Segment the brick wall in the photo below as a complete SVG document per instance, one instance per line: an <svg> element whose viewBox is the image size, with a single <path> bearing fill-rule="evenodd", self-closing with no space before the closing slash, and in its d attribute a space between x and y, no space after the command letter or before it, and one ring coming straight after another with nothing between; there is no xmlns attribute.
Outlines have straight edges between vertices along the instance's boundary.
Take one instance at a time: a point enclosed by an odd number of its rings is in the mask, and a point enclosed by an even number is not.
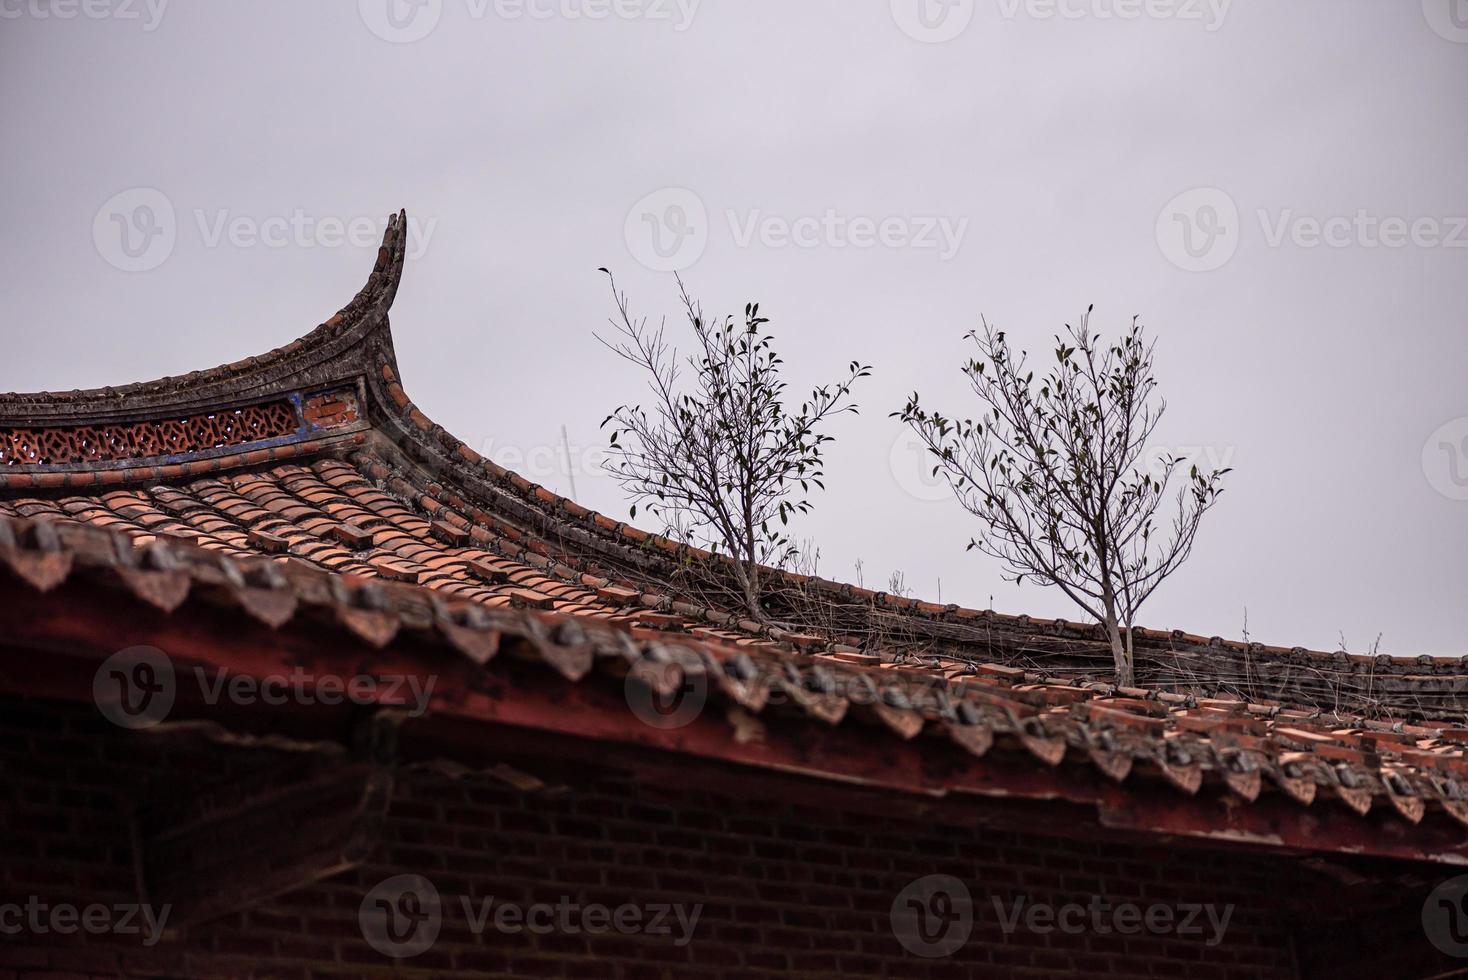
<svg viewBox="0 0 1468 980"><path fill-rule="evenodd" d="M385 845L368 865L143 948L138 938L22 933L0 936L0 977L116 976L120 973L165 977L230 976L466 975L645 978L823 976L950 978L1079 975L1216 978L1296 977L1293 932L1319 894L1319 881L1293 862L1252 854L1160 846L1132 847L1068 836L1065 827L997 831L941 825L687 789L653 788L616 772L579 772L532 793L481 776L457 781L423 771L403 781L391 809ZM0 814L1 904L37 896L48 903L133 902L132 847L123 815L133 801L291 763L281 754L117 730L90 713L0 700ZM1092 893L1141 905L1210 902L1237 905L1220 944L1175 935L1003 932L991 899L1009 902L1023 893L1033 901L1085 903ZM460 899L477 909L489 897L525 908L535 903L650 907L661 904L703 905L690 942L680 946L668 935L474 930ZM442 897L442 932L429 950L396 962L365 942L357 913L367 892L384 879L407 872L430 879ZM969 941L948 958L927 959L909 954L893 935L892 902L913 881L934 873L959 877L973 894L974 918Z"/></svg>

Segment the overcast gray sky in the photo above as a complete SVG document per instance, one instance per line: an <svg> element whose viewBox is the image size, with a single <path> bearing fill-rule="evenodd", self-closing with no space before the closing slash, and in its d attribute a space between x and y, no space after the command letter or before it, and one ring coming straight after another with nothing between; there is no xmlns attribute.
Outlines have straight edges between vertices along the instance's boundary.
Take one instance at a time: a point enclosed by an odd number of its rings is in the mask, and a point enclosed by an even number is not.
<svg viewBox="0 0 1468 980"><path fill-rule="evenodd" d="M858 395L864 413L836 424L827 491L798 531L820 543L822 574L881 587L894 569L923 597L1036 615L1080 618L1057 592L1002 584L993 563L964 551L972 519L924 479L920 456L889 415L912 389L955 415L975 409L957 366L969 352L960 338L984 314L1034 351L1094 302L1094 326L1111 334L1139 313L1160 338L1158 371L1170 406L1157 445L1236 468L1190 562L1144 609L1145 624L1238 638L1244 624L1262 642L1364 651L1380 632L1385 653L1468 654L1468 0L364 0L360 1L0 0L0 157L6 178L0 238L1 390L68 389L134 381L210 366L289 342L340 307L365 279L385 215L406 206L416 235L393 326L406 388L432 418L503 463L607 513L626 515L617 487L595 473L601 418L642 381L590 339L612 309L603 264L646 314L676 313L675 268L712 312L761 301L800 387L832 378L853 357L876 366Z"/></svg>

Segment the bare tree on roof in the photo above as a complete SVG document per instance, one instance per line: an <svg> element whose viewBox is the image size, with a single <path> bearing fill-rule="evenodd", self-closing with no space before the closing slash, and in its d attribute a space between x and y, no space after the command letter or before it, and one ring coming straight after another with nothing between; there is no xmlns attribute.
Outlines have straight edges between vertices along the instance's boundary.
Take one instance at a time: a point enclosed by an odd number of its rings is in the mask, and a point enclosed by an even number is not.
<svg viewBox="0 0 1468 980"><path fill-rule="evenodd" d="M694 340L692 352L684 357L667 340L664 322L655 327L630 313L627 297L611 283L617 314L611 321L616 336L597 340L647 373L651 397L648 403L618 406L602 423L610 429L608 469L632 499L631 516L642 506L664 523L665 533L728 558L747 615L765 623L766 567L788 561L795 548L788 534L790 518L810 511L813 488L824 488L823 448L835 438L823 429L835 415L858 411L851 399L852 386L871 369L853 360L843 381L814 388L796 410L787 409L783 364L757 303L747 305L741 322L730 316L710 321L679 278L680 301Z"/></svg>
<svg viewBox="0 0 1468 980"><path fill-rule="evenodd" d="M1055 365L1038 381L1022 350L1017 358L1004 333L987 324L968 334L980 353L961 367L986 410L979 419L951 419L922 407L916 392L895 416L911 426L923 441L960 503L986 525L967 545L1001 561L1007 580L1054 585L1106 629L1119 685L1134 684L1133 627L1142 604L1190 556L1202 518L1217 502L1226 468L1205 472L1191 465L1167 527L1158 523L1171 478L1186 459L1168 454L1149 472L1142 457L1167 405L1154 391L1153 348L1137 318L1117 343L1107 346L1089 331L1089 308L1079 325L1056 337Z"/></svg>

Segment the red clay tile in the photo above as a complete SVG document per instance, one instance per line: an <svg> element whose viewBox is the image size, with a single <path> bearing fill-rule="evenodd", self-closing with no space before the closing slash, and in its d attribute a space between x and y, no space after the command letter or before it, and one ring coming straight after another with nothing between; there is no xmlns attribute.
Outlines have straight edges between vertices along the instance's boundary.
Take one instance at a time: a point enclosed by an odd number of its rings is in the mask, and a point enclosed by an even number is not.
<svg viewBox="0 0 1468 980"><path fill-rule="evenodd" d="M267 554L278 554L287 550L289 543L286 539L278 535L256 529L250 529L247 533L247 541L252 548Z"/></svg>
<svg viewBox="0 0 1468 980"><path fill-rule="evenodd" d="M531 590L520 588L507 590L505 594L515 606L537 609L549 609L553 607L554 601L553 597Z"/></svg>
<svg viewBox="0 0 1468 980"><path fill-rule="evenodd" d="M420 571L401 564L382 559L372 559L368 563L381 577L395 581L417 584L420 580Z"/></svg>
<svg viewBox="0 0 1468 980"><path fill-rule="evenodd" d="M337 523L329 526L325 529L326 535L355 550L360 550L371 547L373 543L373 535L370 530L346 523Z"/></svg>
<svg viewBox="0 0 1468 980"><path fill-rule="evenodd" d="M626 606L636 603L640 597L640 593L636 590L618 586L606 586L596 589L596 595L618 606Z"/></svg>

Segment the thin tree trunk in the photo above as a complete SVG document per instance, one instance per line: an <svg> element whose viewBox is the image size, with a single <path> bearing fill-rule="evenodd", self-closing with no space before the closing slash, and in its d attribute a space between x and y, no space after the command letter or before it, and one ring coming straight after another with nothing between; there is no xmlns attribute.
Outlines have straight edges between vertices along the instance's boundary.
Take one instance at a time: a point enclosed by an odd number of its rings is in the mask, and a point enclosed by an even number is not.
<svg viewBox="0 0 1468 980"><path fill-rule="evenodd" d="M760 603L760 569L755 539L755 531L751 496L746 487L743 497L743 510L745 558L747 562L745 599L748 612L756 622L762 623L766 620Z"/></svg>
<svg viewBox="0 0 1468 980"><path fill-rule="evenodd" d="M749 616L756 622L764 623L765 619L764 612L760 604L760 593L761 585L758 565L753 561L745 566L743 577L743 585L746 610Z"/></svg>
<svg viewBox="0 0 1468 980"><path fill-rule="evenodd" d="M1128 624L1125 630L1125 652L1128 681L1126 686L1135 686L1135 660L1133 638L1133 628L1129 620Z"/></svg>
<svg viewBox="0 0 1468 980"><path fill-rule="evenodd" d="M1133 661L1129 634L1124 644L1116 614L1108 608L1105 625L1112 652L1116 677L1116 682L1119 687L1134 687Z"/></svg>

